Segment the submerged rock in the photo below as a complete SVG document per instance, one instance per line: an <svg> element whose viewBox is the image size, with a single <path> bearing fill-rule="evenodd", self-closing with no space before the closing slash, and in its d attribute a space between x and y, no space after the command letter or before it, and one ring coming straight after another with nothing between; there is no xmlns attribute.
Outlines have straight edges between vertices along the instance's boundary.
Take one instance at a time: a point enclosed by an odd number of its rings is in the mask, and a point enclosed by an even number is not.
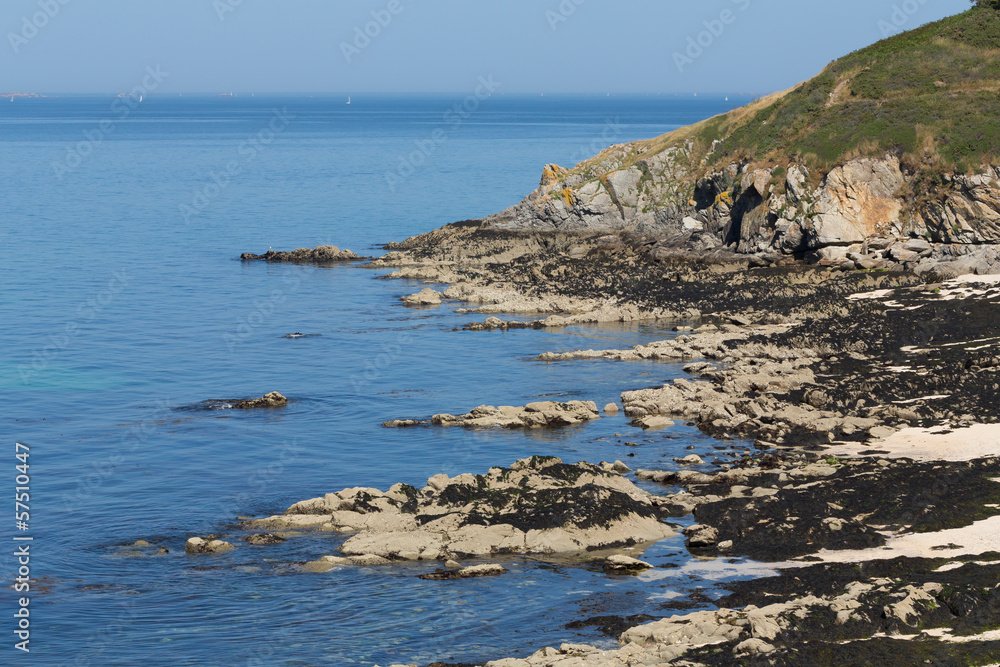
<svg viewBox="0 0 1000 667"><path fill-rule="evenodd" d="M318 264L353 261L363 259L350 250L342 250L332 245L323 245L313 249L302 248L291 251L279 251L269 250L265 253L260 255L245 252L240 259L244 261L263 261L281 263L314 263Z"/></svg>
<svg viewBox="0 0 1000 667"><path fill-rule="evenodd" d="M618 473L585 463L569 465L554 457L534 457L516 462L509 468L493 468L485 475L464 474L452 479L443 474L431 478L423 490L398 483L387 492L363 488L350 489L294 504L285 514L248 522L249 527L273 530L311 527L329 531L358 532L340 547L345 556L376 556L396 560L448 560L502 554L570 554L653 542L674 534L672 529L661 521L662 510L658 498L639 489Z"/></svg>
<svg viewBox="0 0 1000 667"><path fill-rule="evenodd" d="M261 533L247 536L243 538L248 544L258 546L264 546L278 544L285 542L286 539L277 535L269 533Z"/></svg>
<svg viewBox="0 0 1000 667"><path fill-rule="evenodd" d="M473 578L499 576L507 573L509 570L498 564L485 564L455 569L447 569L428 574L420 575L419 579L430 580L448 580Z"/></svg>
<svg viewBox="0 0 1000 667"><path fill-rule="evenodd" d="M248 409L267 408L282 407L287 406L287 398L278 392L272 392L260 398L248 400L241 400L234 403L232 408L239 409Z"/></svg>

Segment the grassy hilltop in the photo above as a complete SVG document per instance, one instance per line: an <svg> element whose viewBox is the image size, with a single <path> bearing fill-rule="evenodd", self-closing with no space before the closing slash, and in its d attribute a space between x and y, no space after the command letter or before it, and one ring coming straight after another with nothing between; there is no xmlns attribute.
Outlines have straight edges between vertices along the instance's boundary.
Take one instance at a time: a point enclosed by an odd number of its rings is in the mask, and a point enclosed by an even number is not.
<svg viewBox="0 0 1000 667"><path fill-rule="evenodd" d="M637 142L622 167L693 140L692 159L706 155L718 141L708 160L691 166L704 174L738 160L772 167L793 161L805 164L816 178L852 158L896 153L912 172L930 168L963 172L977 169L984 163L1000 163L1000 11L984 3L965 12L879 42L832 62L817 76L789 90L762 98L747 106L645 142ZM598 156L577 166L573 171L589 175L604 158Z"/></svg>

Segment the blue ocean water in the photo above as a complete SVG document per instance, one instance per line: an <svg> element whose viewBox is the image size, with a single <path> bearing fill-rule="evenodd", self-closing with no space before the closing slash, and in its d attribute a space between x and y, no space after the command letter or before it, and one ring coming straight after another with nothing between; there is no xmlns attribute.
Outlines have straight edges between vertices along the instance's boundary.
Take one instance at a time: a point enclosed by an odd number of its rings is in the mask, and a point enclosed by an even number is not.
<svg viewBox="0 0 1000 667"><path fill-rule="evenodd" d="M685 426L647 435L614 416L577 428L542 432L382 429L385 419L464 411L481 404L520 404L541 398L613 401L624 390L653 385L682 374L676 365L595 361L543 364L530 360L544 351L627 346L672 335L651 325L477 334L455 330L476 317L454 313L461 303L430 310L405 309L397 300L424 285L375 279L383 273L355 266L307 267L241 263L239 254L332 243L371 256L379 244L506 208L534 188L546 162L570 165L613 143L655 136L747 101L680 97L491 97L466 117L447 115L461 96L339 97L150 97L137 105L110 97L65 96L0 102L0 249L0 384L3 390L0 492L10 498L15 487L15 441L30 446L30 529L19 534L12 513L1 524L0 578L16 576L13 536L32 536L31 655L14 650L15 592L5 590L0 624L3 664L69 665L385 665L394 662L468 661L522 654L563 642L609 642L593 628L566 629L568 622L597 615L653 613L680 592L712 586L700 577L612 578L586 565L512 558L505 578L456 582L421 581L431 563L304 574L291 566L333 552L343 536L304 536L273 547L246 547L216 558L184 555L186 537L229 531L238 517L279 513L295 501L354 486L419 485L436 473L480 472L534 454L558 455L569 461L625 460L633 467L673 467L672 457L723 447ZM204 400L260 396L277 390L292 399L287 409L244 413L191 409ZM671 539L646 554L657 564L688 562L681 539ZM141 538L170 550L154 558L124 547ZM292 331L318 335L294 340L282 338Z"/></svg>

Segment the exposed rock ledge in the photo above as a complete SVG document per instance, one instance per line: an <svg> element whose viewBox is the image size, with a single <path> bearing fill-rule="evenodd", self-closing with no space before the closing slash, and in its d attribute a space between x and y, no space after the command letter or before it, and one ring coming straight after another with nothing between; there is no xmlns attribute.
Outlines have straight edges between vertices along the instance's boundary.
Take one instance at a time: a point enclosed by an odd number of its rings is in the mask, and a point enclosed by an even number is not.
<svg viewBox="0 0 1000 667"><path fill-rule="evenodd" d="M421 266L398 269L384 278L420 280L451 284L443 294L428 288L402 299L405 305L437 305L444 298L481 305L471 308L458 308L456 313L499 314L504 313L545 314L549 317L527 322L502 320L492 316L484 322L470 325L469 329L478 330L558 327L585 324L618 323L645 321L696 322L701 319L701 312L694 308L676 309L660 307L642 308L615 298L586 298L548 293L530 296L517 286L496 280L497 276L472 278L468 275L456 273L453 266ZM388 255L373 262L369 267L380 268L393 265L394 256Z"/></svg>
<svg viewBox="0 0 1000 667"><path fill-rule="evenodd" d="M397 420L386 422L382 425L391 428L398 428L429 424L444 426L462 426L470 428L488 428L493 427L512 428L540 428L572 425L599 418L600 415L595 402L571 401L566 403L548 402L538 402L529 404L523 407L503 406L481 406L464 415L437 414L428 421L410 420Z"/></svg>
<svg viewBox="0 0 1000 667"><path fill-rule="evenodd" d="M342 250L334 246L324 244L313 249L302 248L291 251L279 251L269 250L265 253L260 255L249 253L242 254L240 259L246 261L264 261L278 263L310 263L319 264L354 261L364 259L348 249Z"/></svg>
<svg viewBox="0 0 1000 667"><path fill-rule="evenodd" d="M569 465L554 457L534 457L514 463L509 469L493 468L485 475L464 474L450 479L444 475L433 476L423 490L399 483L386 492L363 488L349 489L292 505L285 514L248 522L248 527L275 530L314 528L327 531L358 532L339 549L344 556L398 560L448 560L500 554L574 554L646 544L671 536L675 532L660 520L663 515L658 498L641 490L615 471L584 463Z"/></svg>

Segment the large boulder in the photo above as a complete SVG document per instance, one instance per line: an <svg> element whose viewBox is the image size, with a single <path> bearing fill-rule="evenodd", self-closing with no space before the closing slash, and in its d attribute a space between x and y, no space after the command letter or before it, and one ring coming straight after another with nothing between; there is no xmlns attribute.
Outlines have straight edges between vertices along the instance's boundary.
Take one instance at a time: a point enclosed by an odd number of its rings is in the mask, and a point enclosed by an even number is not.
<svg viewBox="0 0 1000 667"><path fill-rule="evenodd" d="M871 236L884 236L898 228L903 201L896 196L905 183L898 158L888 156L881 159L864 158L851 161L832 170L826 179L815 206L814 215L805 226L811 248L858 243Z"/></svg>

